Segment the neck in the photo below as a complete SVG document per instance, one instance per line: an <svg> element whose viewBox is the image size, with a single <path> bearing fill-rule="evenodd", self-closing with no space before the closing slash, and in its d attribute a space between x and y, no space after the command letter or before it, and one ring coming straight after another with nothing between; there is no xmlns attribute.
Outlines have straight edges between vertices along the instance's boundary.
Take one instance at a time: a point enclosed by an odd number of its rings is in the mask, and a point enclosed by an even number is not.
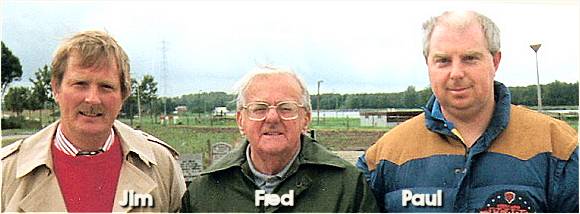
<svg viewBox="0 0 580 214"><path fill-rule="evenodd" d="M441 107L443 113L446 119L452 122L460 133L464 141L463 143L469 148L473 145L478 138L483 134L488 126L492 118L495 107L495 102L492 100L489 105L485 105L483 108L471 110L459 110L455 109L447 110Z"/></svg>
<svg viewBox="0 0 580 214"><path fill-rule="evenodd" d="M280 154L272 154L266 153L262 154L255 150L250 145L250 157L253 165L256 170L263 174L269 175L273 175L278 173L282 171L284 167L288 165L296 153L299 149L299 147L293 152L288 152Z"/></svg>

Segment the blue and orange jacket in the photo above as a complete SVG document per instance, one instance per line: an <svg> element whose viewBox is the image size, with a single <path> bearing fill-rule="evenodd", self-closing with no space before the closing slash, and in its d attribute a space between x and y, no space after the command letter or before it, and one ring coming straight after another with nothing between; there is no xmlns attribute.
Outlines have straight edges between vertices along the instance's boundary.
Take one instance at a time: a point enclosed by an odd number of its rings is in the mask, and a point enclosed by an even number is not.
<svg viewBox="0 0 580 214"><path fill-rule="evenodd" d="M431 110L436 99L431 96L424 113L401 124L389 131L372 146L358 159L357 166L363 170L383 212L506 212L578 212L578 133L564 122L522 107L511 105L510 91L502 84L496 81L494 85L496 106L490 124L482 135L470 149L466 147L459 136L453 133L443 120L432 117Z"/></svg>

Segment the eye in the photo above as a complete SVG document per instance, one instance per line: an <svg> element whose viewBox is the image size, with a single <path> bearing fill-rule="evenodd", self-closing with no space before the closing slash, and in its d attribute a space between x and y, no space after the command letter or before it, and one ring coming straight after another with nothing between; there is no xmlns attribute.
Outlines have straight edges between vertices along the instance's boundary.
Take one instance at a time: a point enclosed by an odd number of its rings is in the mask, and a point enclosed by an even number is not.
<svg viewBox="0 0 580 214"><path fill-rule="evenodd" d="M278 107L279 111L284 112L293 112L297 107L295 104L291 103L282 103L284 104L279 104Z"/></svg>
<svg viewBox="0 0 580 214"><path fill-rule="evenodd" d="M448 58L436 58L435 61L435 63L440 64L446 64L450 62L450 59Z"/></svg>
<svg viewBox="0 0 580 214"><path fill-rule="evenodd" d="M105 90L110 91L114 91L115 89L116 88L112 85L108 84L102 84L101 87L102 88Z"/></svg>
<svg viewBox="0 0 580 214"><path fill-rule="evenodd" d="M479 57L471 55L468 55L464 57L463 60L463 61L468 62L473 62L480 59L479 58Z"/></svg>
<svg viewBox="0 0 580 214"><path fill-rule="evenodd" d="M72 85L74 87L80 87L78 88L82 87L86 87L88 84L87 82L83 81L75 81L77 82L73 82Z"/></svg>
<svg viewBox="0 0 580 214"><path fill-rule="evenodd" d="M251 112L259 112L266 111L268 108L268 106L264 104L252 104L248 106L248 110Z"/></svg>

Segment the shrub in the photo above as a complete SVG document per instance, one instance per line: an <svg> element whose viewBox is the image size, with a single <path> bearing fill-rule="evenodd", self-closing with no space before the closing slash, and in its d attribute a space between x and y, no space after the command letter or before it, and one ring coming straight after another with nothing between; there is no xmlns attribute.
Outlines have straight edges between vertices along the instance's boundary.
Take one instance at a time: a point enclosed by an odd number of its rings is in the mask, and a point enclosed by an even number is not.
<svg viewBox="0 0 580 214"><path fill-rule="evenodd" d="M26 120L24 117L20 116L21 117L14 117L2 118L1 121L1 128L2 130L7 129L36 129L41 127L41 125L39 121L30 120Z"/></svg>

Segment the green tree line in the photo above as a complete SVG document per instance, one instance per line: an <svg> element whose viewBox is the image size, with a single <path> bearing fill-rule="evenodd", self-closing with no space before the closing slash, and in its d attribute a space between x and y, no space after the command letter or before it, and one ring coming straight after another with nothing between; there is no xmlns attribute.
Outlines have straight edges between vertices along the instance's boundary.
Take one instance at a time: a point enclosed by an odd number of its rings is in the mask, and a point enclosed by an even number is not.
<svg viewBox="0 0 580 214"><path fill-rule="evenodd" d="M421 90L416 90L414 86L409 86L405 91L389 93L370 93L348 94L327 93L320 95L320 109L326 110L367 109L402 108L419 108L425 105L432 94L431 88L425 88ZM178 106L186 106L189 112L195 113L206 112L211 112L215 107L226 106L230 110L235 110L235 95L222 92L203 92L205 93L190 94L167 99L167 107L172 111ZM542 91L543 106L578 106L578 101L579 87L578 82L574 83L568 83L557 81L547 84L541 85ZM536 85L519 87L509 87L512 97L512 103L517 105L536 106L537 104ZM313 109L318 109L318 104L317 95L311 95L311 101Z"/></svg>
<svg viewBox="0 0 580 214"><path fill-rule="evenodd" d="M156 117L166 112L170 114L179 106L186 106L189 113L208 113L217 107L225 106L230 110L235 110L235 95L222 92L205 92L165 98L157 95L157 83L151 75L145 75L140 81L132 79L132 93L123 106L122 116L133 118L138 112L138 100L140 101L142 116ZM425 105L432 94L431 89L427 88L417 91L414 86L409 86L405 91L389 93L369 93L347 94L328 93L320 95L320 109L329 110L403 108L419 108ZM5 95L4 100L3 110L9 110L19 114L26 110L53 109L54 113L55 104L52 96L49 82L50 72L47 65L35 73L36 78L29 80L34 83L34 87L11 87ZM568 83L556 81L542 86L543 106L578 106L578 83ZM512 103L518 105L537 106L536 85L509 87L512 95ZM311 95L312 109L318 109L318 95Z"/></svg>

